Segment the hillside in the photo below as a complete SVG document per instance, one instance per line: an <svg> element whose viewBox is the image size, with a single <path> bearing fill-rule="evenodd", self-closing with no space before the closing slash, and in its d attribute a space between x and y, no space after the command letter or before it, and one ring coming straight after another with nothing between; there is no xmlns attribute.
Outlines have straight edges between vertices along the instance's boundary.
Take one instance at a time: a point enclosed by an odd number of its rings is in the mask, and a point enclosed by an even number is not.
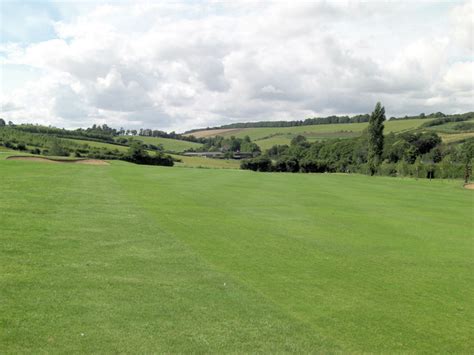
<svg viewBox="0 0 474 355"><path fill-rule="evenodd" d="M239 128L231 129L203 130L191 133L197 137L210 137L218 135L226 137L234 136L241 138L248 136L265 150L275 144L288 144L294 136L299 135L305 136L311 141L334 138L341 138L357 136L368 126L368 123L349 123L347 124L332 124L286 127ZM400 132L418 128L424 123L430 121L430 119L414 119L408 120L387 121L385 125L385 133L396 132Z"/></svg>
<svg viewBox="0 0 474 355"><path fill-rule="evenodd" d="M166 151L179 153L192 148L197 149L203 145L200 143L193 142L175 139L156 137L139 136L134 138L134 139L143 141L144 143L149 144L158 145L162 145L163 149Z"/></svg>

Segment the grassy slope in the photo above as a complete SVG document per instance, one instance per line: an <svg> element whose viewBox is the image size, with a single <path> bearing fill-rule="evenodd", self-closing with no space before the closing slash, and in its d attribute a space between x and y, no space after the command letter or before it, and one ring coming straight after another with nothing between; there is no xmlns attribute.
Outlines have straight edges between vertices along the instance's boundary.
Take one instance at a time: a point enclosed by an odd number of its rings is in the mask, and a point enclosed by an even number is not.
<svg viewBox="0 0 474 355"><path fill-rule="evenodd" d="M94 141L82 140L75 139L61 138L67 141L70 141L79 144L86 144L90 146L90 147L105 148L112 150L116 149L120 151L127 151L129 147L115 144L99 142Z"/></svg>
<svg viewBox="0 0 474 355"><path fill-rule="evenodd" d="M432 130L438 133L439 135L445 143L450 143L462 140L469 138L474 137L474 131L463 131L455 130L454 127L464 122L449 122L442 125L429 127L425 128L428 130ZM467 122L474 122L474 120L468 120Z"/></svg>
<svg viewBox="0 0 474 355"><path fill-rule="evenodd" d="M178 140L161 138L155 137L133 137L137 140L140 140L146 143L155 144L162 144L164 149L167 151L181 152L186 149L199 147L202 144L197 143ZM112 149L117 149L120 151L127 151L129 147L119 145L99 142L83 140L69 139L64 139L80 144L87 144L92 147L105 148Z"/></svg>
<svg viewBox="0 0 474 355"><path fill-rule="evenodd" d="M194 148L198 148L203 145L199 143L191 142L180 140L163 138L159 137L134 137L137 139L149 144L156 144L154 145L162 144L165 150L170 151L177 152L181 152L187 149Z"/></svg>
<svg viewBox="0 0 474 355"><path fill-rule="evenodd" d="M474 316L473 237L473 192L461 189L459 182L416 180L343 175L267 174L242 171L147 167L118 162L103 167L43 164L14 161L0 161L0 203L2 210L0 217L0 345L3 352L181 352L370 351L470 352L474 346L472 321Z"/></svg>
<svg viewBox="0 0 474 355"><path fill-rule="evenodd" d="M289 144L292 138L299 134L306 136L310 141L321 140L332 138L345 138L351 136L356 136L361 133L363 129L367 128L368 123L355 123L353 124L335 124L289 127L248 128L231 130L226 130L223 132L216 131L220 135L228 137L233 136L242 138L247 135L253 140L263 149L267 149L276 144ZM399 132L412 129L419 127L423 123L431 119L413 119L411 120L388 121L385 125L385 133L395 132ZM212 136L212 131L200 131L205 132L206 136ZM196 136L200 136L199 132Z"/></svg>
<svg viewBox="0 0 474 355"><path fill-rule="evenodd" d="M319 133L342 132L362 132L363 129L367 127L368 123L355 123L351 124L338 124L316 125L307 126L285 127L248 128L232 130L221 133L222 136L230 136L243 137L247 135L253 140L263 138L276 133L285 134L296 134L315 135ZM388 121L385 125L385 133L398 132L419 127L423 123L429 121L429 119L419 120L421 119L414 119L411 120Z"/></svg>

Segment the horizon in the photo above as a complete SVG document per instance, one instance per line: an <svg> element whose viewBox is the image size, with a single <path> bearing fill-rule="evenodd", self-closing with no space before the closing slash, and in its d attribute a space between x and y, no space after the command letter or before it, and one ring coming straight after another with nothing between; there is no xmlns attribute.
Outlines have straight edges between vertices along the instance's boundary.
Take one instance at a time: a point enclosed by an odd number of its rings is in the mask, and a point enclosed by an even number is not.
<svg viewBox="0 0 474 355"><path fill-rule="evenodd" d="M474 73L472 22L473 7L471 1L405 2L349 2L329 1L290 5L280 2L253 3L187 2L170 3L113 1L87 2L30 2L8 1L1 4L2 21L0 43L1 73L0 116L16 123L35 123L71 129L106 124L127 129L149 128L177 132L242 122L303 120L312 117L356 115L369 113L378 100L388 109L387 116L399 117L431 112L451 114L473 111Z"/></svg>

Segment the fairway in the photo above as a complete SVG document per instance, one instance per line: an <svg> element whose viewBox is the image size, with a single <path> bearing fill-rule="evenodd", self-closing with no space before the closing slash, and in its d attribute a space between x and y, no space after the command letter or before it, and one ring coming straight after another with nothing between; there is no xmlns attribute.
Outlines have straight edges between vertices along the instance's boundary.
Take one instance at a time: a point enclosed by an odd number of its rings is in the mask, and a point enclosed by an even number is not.
<svg viewBox="0 0 474 355"><path fill-rule="evenodd" d="M470 353L474 347L473 192L462 188L461 181L370 177L358 175L261 173L228 169L204 169L151 167L113 161L108 167L67 164L46 164L0 159L0 345L2 353L34 352L157 353L282 352L387 352Z"/></svg>

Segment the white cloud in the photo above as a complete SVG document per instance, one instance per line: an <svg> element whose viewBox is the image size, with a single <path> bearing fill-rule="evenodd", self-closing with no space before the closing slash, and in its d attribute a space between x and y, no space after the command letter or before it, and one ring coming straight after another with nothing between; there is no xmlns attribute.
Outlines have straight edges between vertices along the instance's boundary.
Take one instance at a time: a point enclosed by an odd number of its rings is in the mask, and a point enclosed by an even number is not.
<svg viewBox="0 0 474 355"><path fill-rule="evenodd" d="M427 25L439 23L438 12L430 12L438 3L424 3L413 6L406 2L394 3L321 1L312 3L252 2L192 4L178 3L122 3L96 6L74 18L55 23L57 38L26 45L12 43L1 46L0 51L4 63L39 68L43 75L12 90L2 87L2 116L17 122L37 122L74 127L106 122L127 127L148 127L181 130L236 121L283 119L301 119L316 115L361 113L370 111L376 101L383 100L389 115L436 111L453 112L473 110L472 6L469 2L447 8L446 15L452 22L444 28L435 27L431 33L426 30Z"/></svg>

